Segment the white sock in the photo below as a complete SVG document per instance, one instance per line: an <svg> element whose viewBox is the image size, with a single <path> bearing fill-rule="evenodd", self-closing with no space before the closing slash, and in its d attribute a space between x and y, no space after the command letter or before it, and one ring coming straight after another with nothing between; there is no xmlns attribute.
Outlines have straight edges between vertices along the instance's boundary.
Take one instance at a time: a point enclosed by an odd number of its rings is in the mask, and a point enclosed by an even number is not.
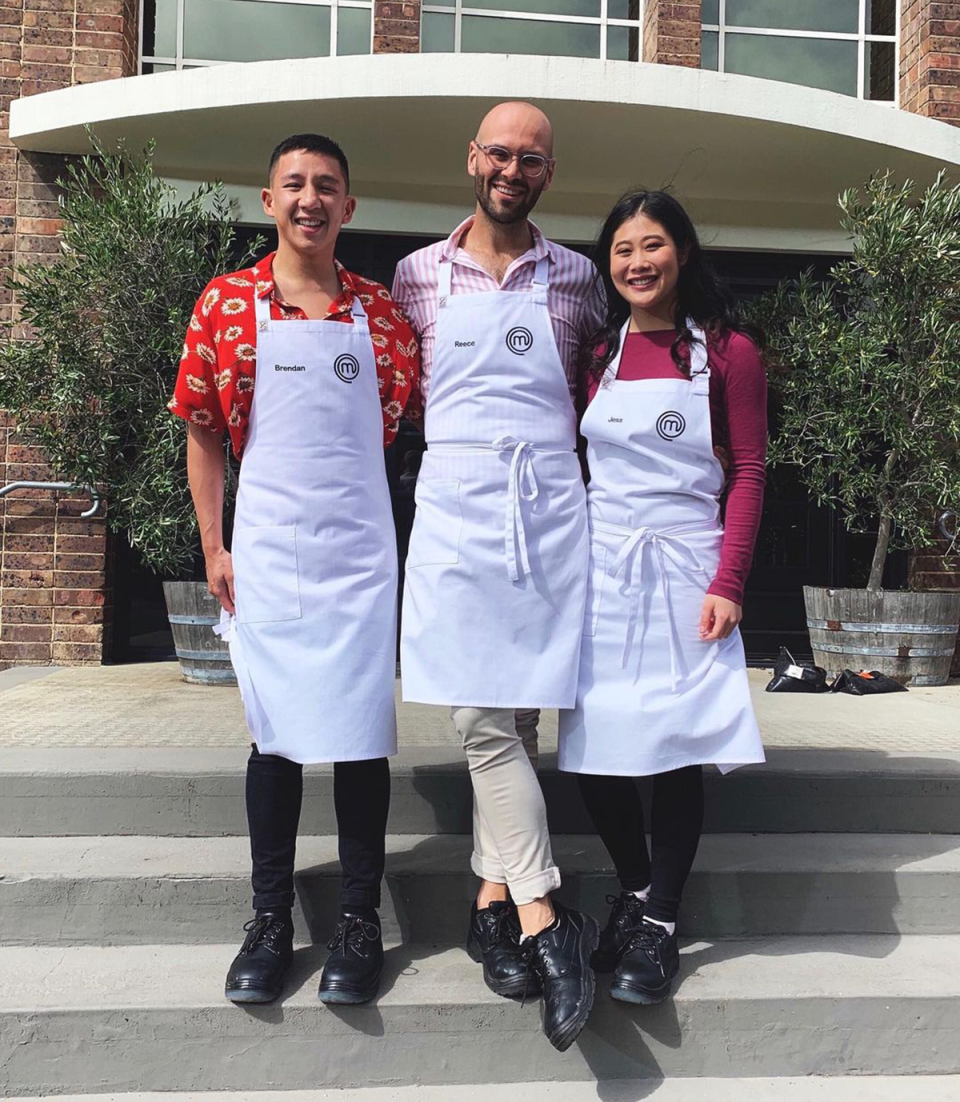
<svg viewBox="0 0 960 1102"><path fill-rule="evenodd" d="M645 915L643 921L654 924L656 924L666 929L669 934L674 935L676 928L676 923L659 920Z"/></svg>
<svg viewBox="0 0 960 1102"><path fill-rule="evenodd" d="M651 885L650 885L639 891L631 891L630 893L639 899L644 901L648 900L651 890Z"/></svg>

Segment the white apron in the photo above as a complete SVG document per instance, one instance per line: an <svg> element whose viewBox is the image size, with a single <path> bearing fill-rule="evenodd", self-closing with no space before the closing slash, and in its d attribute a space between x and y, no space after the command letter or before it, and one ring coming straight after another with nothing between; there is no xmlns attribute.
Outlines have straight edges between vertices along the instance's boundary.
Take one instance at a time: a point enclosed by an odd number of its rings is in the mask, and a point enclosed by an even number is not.
<svg viewBox="0 0 960 1102"><path fill-rule="evenodd" d="M435 352L425 416L426 451L416 488L417 507L406 566L401 632L401 664L404 700L424 703L493 708L570 707L574 704L588 553L584 486L577 456L575 414L547 307L548 258L542 258L530 293L499 291L451 295L452 263L441 262Z"/></svg>
<svg viewBox="0 0 960 1102"><path fill-rule="evenodd" d="M590 577L576 708L560 714L559 769L571 772L635 776L653 774L696 764L716 763L722 773L765 758L750 699L743 647L738 629L722 642L703 642L698 635L703 600L718 568L722 533L718 517L725 475L713 452L709 397L709 370L703 332L689 323L696 339L691 355L691 379L617 380L629 326L621 332L620 350L582 420L589 466L588 507L591 536Z"/></svg>
<svg viewBox="0 0 960 1102"><path fill-rule="evenodd" d="M373 347L365 311L355 297L352 322L306 320L274 322L269 317L269 300L258 296L256 384L240 474L232 549L236 596L236 616L221 615L220 633L228 640L249 727L260 751L303 763L363 760L395 754L397 747L395 710L397 561L394 524L383 455L383 421Z"/></svg>

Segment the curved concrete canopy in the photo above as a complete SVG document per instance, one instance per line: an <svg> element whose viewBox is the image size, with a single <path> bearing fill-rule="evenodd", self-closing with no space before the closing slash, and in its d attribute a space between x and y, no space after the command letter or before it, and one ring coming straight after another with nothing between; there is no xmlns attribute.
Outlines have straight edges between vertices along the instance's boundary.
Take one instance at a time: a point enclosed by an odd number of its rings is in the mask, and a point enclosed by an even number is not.
<svg viewBox="0 0 960 1102"><path fill-rule="evenodd" d="M568 238L589 238L612 197L638 181L654 187L670 184L717 236L718 245L820 249L838 248L836 195L883 168L927 184L940 168L960 166L960 129L886 106L783 83L671 66L560 57L468 54L421 54L326 58L225 65L79 86L18 100L11 107L11 137L22 149L71 153L87 150L86 125L108 143L123 137L134 147L156 140L156 164L163 174L185 180L221 179L246 197L247 216L255 216L254 188L261 186L270 149L286 134L307 130L330 133L342 143L350 159L354 189L369 210L370 227L414 232L401 216L404 210L421 232L446 232L449 210L461 210L472 202L464 167L467 143L484 111L494 102L512 97L534 100L549 112L556 128L558 167L554 187L537 208L544 226L566 224ZM435 228L427 212L445 209Z"/></svg>

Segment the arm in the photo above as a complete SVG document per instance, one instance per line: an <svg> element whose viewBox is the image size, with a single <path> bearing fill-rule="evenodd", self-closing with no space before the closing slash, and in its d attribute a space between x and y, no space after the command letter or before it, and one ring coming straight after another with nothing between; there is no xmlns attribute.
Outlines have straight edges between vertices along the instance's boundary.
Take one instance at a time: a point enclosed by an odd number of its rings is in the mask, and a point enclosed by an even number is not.
<svg viewBox="0 0 960 1102"><path fill-rule="evenodd" d="M232 558L223 545L223 512L225 459L221 436L205 428L187 425L187 468L189 484L198 521L209 589L229 614L234 614L234 582Z"/></svg>
<svg viewBox="0 0 960 1102"><path fill-rule="evenodd" d="M750 569L763 506L767 427L767 390L764 366L757 348L745 337L733 334L728 345L724 376L722 411L729 462L727 477L724 533L718 572L710 586L703 607L700 626L701 638L708 641L726 638L742 620L743 592Z"/></svg>

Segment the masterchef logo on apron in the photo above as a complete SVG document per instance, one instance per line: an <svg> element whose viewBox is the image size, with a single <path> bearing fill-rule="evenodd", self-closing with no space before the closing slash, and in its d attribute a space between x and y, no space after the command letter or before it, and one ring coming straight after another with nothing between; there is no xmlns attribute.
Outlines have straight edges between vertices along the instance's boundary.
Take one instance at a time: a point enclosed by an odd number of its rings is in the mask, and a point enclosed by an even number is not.
<svg viewBox="0 0 960 1102"><path fill-rule="evenodd" d="M343 354L338 356L334 363L334 369L337 376L343 381L347 383L351 383L359 376L360 366L358 359L354 356L350 354Z"/></svg>
<svg viewBox="0 0 960 1102"><path fill-rule="evenodd" d="M678 411L670 410L661 414L656 423L656 431L663 440L674 440L684 432L686 425L685 417Z"/></svg>
<svg viewBox="0 0 960 1102"><path fill-rule="evenodd" d="M533 347L533 336L531 332L528 328L521 326L517 326L510 329L506 337L506 345L511 352L517 355L523 355Z"/></svg>

